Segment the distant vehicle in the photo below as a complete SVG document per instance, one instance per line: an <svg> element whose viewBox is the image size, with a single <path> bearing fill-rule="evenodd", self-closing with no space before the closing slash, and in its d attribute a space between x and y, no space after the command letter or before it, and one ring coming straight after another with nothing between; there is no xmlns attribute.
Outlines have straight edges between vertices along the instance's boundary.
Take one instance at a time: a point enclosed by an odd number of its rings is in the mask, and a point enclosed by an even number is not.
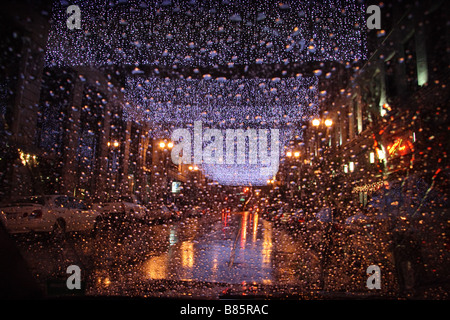
<svg viewBox="0 0 450 320"><path fill-rule="evenodd" d="M303 209L294 209L290 216L289 215L288 222L287 222L290 228L298 229L302 229L306 228L306 215Z"/></svg>
<svg viewBox="0 0 450 320"><path fill-rule="evenodd" d="M9 204L2 205L0 208L0 217L6 228L10 233L45 232L52 232L56 234L63 234L66 232L76 231L80 232L87 231L94 231L97 223L101 218L100 214L94 210L90 209L84 204L82 200L63 195L45 195L41 196L32 196L19 199Z"/></svg>
<svg viewBox="0 0 450 320"><path fill-rule="evenodd" d="M94 204L94 208L98 211L105 216L118 216L124 218L137 218L144 219L147 214L147 208L143 205L140 202L133 194L129 196L121 196L117 199L109 202L98 203Z"/></svg>
<svg viewBox="0 0 450 320"><path fill-rule="evenodd" d="M183 213L183 212L180 207L172 203L172 204L165 205L172 214L171 219L175 219L177 220L181 218Z"/></svg>
<svg viewBox="0 0 450 320"><path fill-rule="evenodd" d="M194 207L187 208L185 211L185 216L188 217L198 217L203 216L208 213L209 213L210 209L205 207L199 206L192 206Z"/></svg>
<svg viewBox="0 0 450 320"><path fill-rule="evenodd" d="M277 203L278 204L273 204L262 209L262 217L270 221L276 221L279 217L279 216L283 211L283 206Z"/></svg>

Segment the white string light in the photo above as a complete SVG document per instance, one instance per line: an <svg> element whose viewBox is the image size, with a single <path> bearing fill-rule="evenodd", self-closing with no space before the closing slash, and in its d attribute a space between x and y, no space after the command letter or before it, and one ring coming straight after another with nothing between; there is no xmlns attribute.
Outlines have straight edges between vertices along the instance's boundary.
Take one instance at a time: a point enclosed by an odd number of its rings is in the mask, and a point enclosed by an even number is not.
<svg viewBox="0 0 450 320"><path fill-rule="evenodd" d="M214 0L207 3L187 1L172 1L162 3L158 1L110 1L92 0L88 1L70 1L80 7L81 17L81 29L68 30L66 22L68 18L66 11L68 3L55 1L52 18L53 22L49 33L46 55L47 66L74 66L78 65L95 66L110 64L176 66L207 66L222 65L231 67L238 64L284 63L318 61L353 61L366 57L365 7L358 1L287 1L283 3L262 1L258 3L243 0L225 1Z"/></svg>

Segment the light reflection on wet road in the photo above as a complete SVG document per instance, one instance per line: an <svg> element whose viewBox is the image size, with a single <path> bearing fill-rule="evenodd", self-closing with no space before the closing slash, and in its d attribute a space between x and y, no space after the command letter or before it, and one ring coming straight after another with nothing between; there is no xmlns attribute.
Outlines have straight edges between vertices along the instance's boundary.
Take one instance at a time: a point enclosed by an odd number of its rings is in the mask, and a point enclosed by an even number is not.
<svg viewBox="0 0 450 320"><path fill-rule="evenodd" d="M151 257L141 264L143 275L146 279L192 280L209 282L232 283L253 282L267 284L311 282L317 280L318 261L314 254L302 247L300 243L285 232L274 228L271 223L260 218L258 214L252 214L248 212L242 212L224 216L220 220L214 222L210 229L206 232L200 228L196 232L194 226L199 221L191 221L183 224L172 226L168 239L169 245L166 251Z"/></svg>
<svg viewBox="0 0 450 320"><path fill-rule="evenodd" d="M188 283L182 294L190 290L194 283L219 285L240 285L244 283L254 283L262 285L292 285L303 288L317 288L320 281L320 264L316 254L303 243L299 235L295 236L263 219L259 215L246 212L241 212L220 216L214 215L197 218L189 218L174 222L158 224L134 224L111 227L100 232L95 238L78 235L68 236L58 243L46 238L17 238L17 243L36 279L45 287L47 281L58 278L68 278L65 269L72 264L79 265L82 271L83 279L87 283L86 294L103 296L116 295L125 296L132 295L147 296L157 292L159 296L166 296L171 294L167 288L167 281L175 284L173 295L178 296L177 286L184 281ZM203 288L196 295L203 296L208 294ZM158 282L165 282L158 288Z"/></svg>

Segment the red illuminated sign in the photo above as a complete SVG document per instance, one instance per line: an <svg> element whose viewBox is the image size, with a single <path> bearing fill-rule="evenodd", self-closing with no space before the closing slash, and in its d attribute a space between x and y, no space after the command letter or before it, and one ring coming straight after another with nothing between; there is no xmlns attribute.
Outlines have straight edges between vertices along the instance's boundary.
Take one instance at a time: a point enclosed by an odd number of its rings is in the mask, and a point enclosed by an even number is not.
<svg viewBox="0 0 450 320"><path fill-rule="evenodd" d="M403 156L415 150L414 149L412 142L407 139L401 138L397 138L393 143L387 146L388 153L391 158L397 156Z"/></svg>

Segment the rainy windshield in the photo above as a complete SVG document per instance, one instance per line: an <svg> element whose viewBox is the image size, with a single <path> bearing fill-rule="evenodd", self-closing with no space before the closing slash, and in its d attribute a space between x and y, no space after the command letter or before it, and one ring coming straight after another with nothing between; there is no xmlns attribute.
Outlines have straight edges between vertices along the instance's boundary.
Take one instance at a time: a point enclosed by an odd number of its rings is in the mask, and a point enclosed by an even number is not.
<svg viewBox="0 0 450 320"><path fill-rule="evenodd" d="M0 285L0 297L128 297L220 299L230 297L262 297L266 299L385 298L449 299L450 280L448 123L449 32L447 1L247 1L130 0L120 1L20 1L2 1L0 13L0 222L1 246L17 252L25 268L8 268L11 259L0 257L1 264ZM44 196L54 205L43 203Z"/></svg>

